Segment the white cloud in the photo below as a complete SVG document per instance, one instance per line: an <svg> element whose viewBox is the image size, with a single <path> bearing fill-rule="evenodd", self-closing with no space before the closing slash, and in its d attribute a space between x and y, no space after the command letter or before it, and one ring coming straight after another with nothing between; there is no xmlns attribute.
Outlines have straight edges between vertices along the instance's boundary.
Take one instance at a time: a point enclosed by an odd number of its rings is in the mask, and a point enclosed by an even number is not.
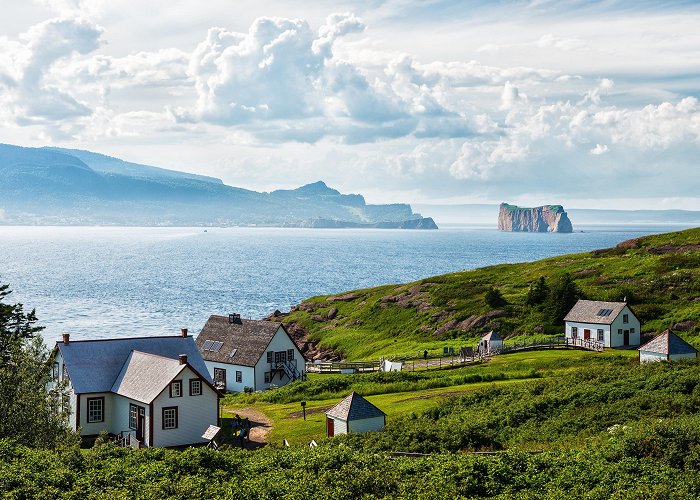
<svg viewBox="0 0 700 500"><path fill-rule="evenodd" d="M596 144L596 146L590 149L589 153L593 155L600 155L608 152L608 146L603 144Z"/></svg>

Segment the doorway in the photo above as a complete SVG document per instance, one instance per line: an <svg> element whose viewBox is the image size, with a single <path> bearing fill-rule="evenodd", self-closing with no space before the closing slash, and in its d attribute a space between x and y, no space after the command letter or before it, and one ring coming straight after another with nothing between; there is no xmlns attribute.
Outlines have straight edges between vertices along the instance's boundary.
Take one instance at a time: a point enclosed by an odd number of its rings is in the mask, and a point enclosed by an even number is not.
<svg viewBox="0 0 700 500"><path fill-rule="evenodd" d="M629 330L624 330L623 335L623 344L624 346L628 346L629 344Z"/></svg>
<svg viewBox="0 0 700 500"><path fill-rule="evenodd" d="M135 435L136 433L136 438L140 443L144 443L145 429L145 407L137 406L136 430Z"/></svg>
<svg viewBox="0 0 700 500"><path fill-rule="evenodd" d="M590 340L591 334L591 330L589 329L584 329L584 340Z"/></svg>
<svg viewBox="0 0 700 500"><path fill-rule="evenodd" d="M327 416L326 419L326 425L327 437L333 437L334 435L334 420L331 418Z"/></svg>

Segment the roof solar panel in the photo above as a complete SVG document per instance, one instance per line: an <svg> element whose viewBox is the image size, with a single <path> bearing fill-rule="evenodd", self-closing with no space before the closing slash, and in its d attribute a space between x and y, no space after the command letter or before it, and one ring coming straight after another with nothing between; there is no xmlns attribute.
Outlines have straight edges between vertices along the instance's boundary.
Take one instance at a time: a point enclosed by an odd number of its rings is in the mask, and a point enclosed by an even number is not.
<svg viewBox="0 0 700 500"><path fill-rule="evenodd" d="M219 352L219 351L223 345L223 342L218 341L214 341L209 349L214 352Z"/></svg>
<svg viewBox="0 0 700 500"><path fill-rule="evenodd" d="M213 341L211 340L205 340L205 341L202 347L203 350L210 350L211 346L213 343Z"/></svg>
<svg viewBox="0 0 700 500"><path fill-rule="evenodd" d="M602 309L600 309L597 315L602 317L606 317L610 315L611 314L613 310L612 309L604 308Z"/></svg>

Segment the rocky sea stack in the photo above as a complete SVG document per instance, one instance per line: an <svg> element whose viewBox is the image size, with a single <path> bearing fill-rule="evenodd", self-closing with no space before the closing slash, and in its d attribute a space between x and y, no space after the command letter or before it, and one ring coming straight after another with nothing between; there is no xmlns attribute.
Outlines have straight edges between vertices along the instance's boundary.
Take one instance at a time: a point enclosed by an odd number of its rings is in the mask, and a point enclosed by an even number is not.
<svg viewBox="0 0 700 500"><path fill-rule="evenodd" d="M524 208L512 205L503 202L500 206L498 222L498 229L502 231L515 232L552 232L571 233L573 228L566 212L561 205L548 205L531 208Z"/></svg>

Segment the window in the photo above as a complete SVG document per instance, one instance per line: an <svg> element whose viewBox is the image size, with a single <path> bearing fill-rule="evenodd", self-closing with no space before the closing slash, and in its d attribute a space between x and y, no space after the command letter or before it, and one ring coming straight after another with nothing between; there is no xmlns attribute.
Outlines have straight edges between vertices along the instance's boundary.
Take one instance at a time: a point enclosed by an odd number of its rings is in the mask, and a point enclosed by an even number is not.
<svg viewBox="0 0 700 500"><path fill-rule="evenodd" d="M62 372L62 379L66 381L69 381L70 379L67 368L67 366L64 362Z"/></svg>
<svg viewBox="0 0 700 500"><path fill-rule="evenodd" d="M622 335L623 334L623 330L622 329L618 329L618 335Z"/></svg>
<svg viewBox="0 0 700 500"><path fill-rule="evenodd" d="M129 429L136 430L137 426L138 407L134 404L130 404L129 407Z"/></svg>
<svg viewBox="0 0 700 500"><path fill-rule="evenodd" d="M189 382L189 395L192 396L198 396L202 394L202 381L199 379L190 379Z"/></svg>
<svg viewBox="0 0 700 500"><path fill-rule="evenodd" d="M578 328L576 327L572 327L571 330L571 334L572 338L577 338Z"/></svg>
<svg viewBox="0 0 700 500"><path fill-rule="evenodd" d="M182 381L180 380L176 380L170 383L170 397L173 398L181 397L182 395Z"/></svg>
<svg viewBox="0 0 700 500"><path fill-rule="evenodd" d="M235 374L235 377L236 383L242 383L242 371L238 371L238 369Z"/></svg>
<svg viewBox="0 0 700 500"><path fill-rule="evenodd" d="M635 328L630 328L630 333L633 334L635 333Z"/></svg>
<svg viewBox="0 0 700 500"><path fill-rule="evenodd" d="M214 381L217 386L221 385L225 386L226 384L226 370L222 368L214 368Z"/></svg>
<svg viewBox="0 0 700 500"><path fill-rule="evenodd" d="M625 324L629 323L629 316L628 314L624 314L623 317L623 323Z"/></svg>
<svg viewBox="0 0 700 500"><path fill-rule="evenodd" d="M293 349L289 349L288 351L287 349L287 360L291 360L290 361L294 359L294 351Z"/></svg>
<svg viewBox="0 0 700 500"><path fill-rule="evenodd" d="M265 371L264 376L265 383L270 383L271 381L270 372L266 372Z"/></svg>
<svg viewBox="0 0 700 500"><path fill-rule="evenodd" d="M58 362L54 362L53 366L52 377L53 381L57 382L59 379L59 364Z"/></svg>
<svg viewBox="0 0 700 500"><path fill-rule="evenodd" d="M600 342L604 342L604 330L602 329L598 329L597 332L597 340Z"/></svg>
<svg viewBox="0 0 700 500"><path fill-rule="evenodd" d="M178 407L164 407L162 410L162 430L174 429L178 429Z"/></svg>
<svg viewBox="0 0 700 500"><path fill-rule="evenodd" d="M273 353L272 351L268 351L267 354L267 361L268 363L272 363L273 361Z"/></svg>
<svg viewBox="0 0 700 500"><path fill-rule="evenodd" d="M104 397L98 397L96 398L87 398L87 404L88 408L87 421L89 423L104 422Z"/></svg>

